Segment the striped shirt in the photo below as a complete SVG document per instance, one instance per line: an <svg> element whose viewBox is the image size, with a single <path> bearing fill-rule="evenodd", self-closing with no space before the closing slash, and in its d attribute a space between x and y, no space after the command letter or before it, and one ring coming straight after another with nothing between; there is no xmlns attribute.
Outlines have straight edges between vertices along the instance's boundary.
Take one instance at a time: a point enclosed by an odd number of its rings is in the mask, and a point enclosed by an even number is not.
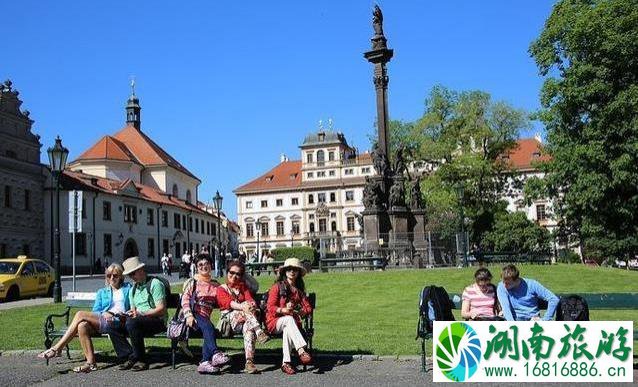
<svg viewBox="0 0 638 387"><path fill-rule="evenodd" d="M470 302L470 314L475 314L478 316L494 316L494 305L496 297L493 286L489 286L487 291L483 293L476 283L475 283L465 288L462 294L462 300Z"/></svg>

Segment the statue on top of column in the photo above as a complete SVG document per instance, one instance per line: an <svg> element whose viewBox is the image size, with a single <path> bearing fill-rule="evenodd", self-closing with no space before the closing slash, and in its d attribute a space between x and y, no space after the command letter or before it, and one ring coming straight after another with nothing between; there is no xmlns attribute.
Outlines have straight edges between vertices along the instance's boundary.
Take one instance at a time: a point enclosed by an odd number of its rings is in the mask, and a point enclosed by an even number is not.
<svg viewBox="0 0 638 387"><path fill-rule="evenodd" d="M375 33L375 35L382 36L384 35L383 30L383 15L381 10L379 6L375 5L373 13L373 26Z"/></svg>

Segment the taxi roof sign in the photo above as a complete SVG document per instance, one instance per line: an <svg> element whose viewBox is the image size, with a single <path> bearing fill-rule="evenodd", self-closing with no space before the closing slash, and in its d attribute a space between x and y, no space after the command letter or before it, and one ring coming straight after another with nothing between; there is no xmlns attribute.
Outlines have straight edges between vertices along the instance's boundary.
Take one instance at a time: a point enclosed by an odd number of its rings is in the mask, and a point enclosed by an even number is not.
<svg viewBox="0 0 638 387"><path fill-rule="evenodd" d="M21 260L25 260L28 259L27 255L20 255L16 257L18 258L17 259Z"/></svg>

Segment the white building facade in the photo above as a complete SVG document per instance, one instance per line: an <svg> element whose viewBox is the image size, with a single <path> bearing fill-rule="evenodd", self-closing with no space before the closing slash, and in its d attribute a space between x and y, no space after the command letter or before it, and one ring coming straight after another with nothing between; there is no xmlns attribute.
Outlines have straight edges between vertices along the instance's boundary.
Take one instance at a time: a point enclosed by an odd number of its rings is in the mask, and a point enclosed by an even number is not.
<svg viewBox="0 0 638 387"><path fill-rule="evenodd" d="M361 229L356 217L364 210L362 196L366 176L374 175L375 171L369 153L360 154L348 144L342 133L322 130L307 136L301 146L301 160L291 161L283 155L279 164L263 175L236 189L238 222L241 232L239 247L249 256L256 254L261 258L274 248L296 246L313 246L319 249L319 242L329 251L334 252L357 248L361 243Z"/></svg>

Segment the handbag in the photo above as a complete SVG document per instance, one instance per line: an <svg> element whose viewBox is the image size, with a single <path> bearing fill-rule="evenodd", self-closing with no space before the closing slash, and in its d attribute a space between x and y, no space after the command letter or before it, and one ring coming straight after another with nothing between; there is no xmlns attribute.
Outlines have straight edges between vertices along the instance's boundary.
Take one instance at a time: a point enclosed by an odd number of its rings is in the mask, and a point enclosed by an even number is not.
<svg viewBox="0 0 638 387"><path fill-rule="evenodd" d="M184 317L180 315L175 315L169 322L167 328L167 337L173 340L183 341L187 341L189 334L189 330Z"/></svg>
<svg viewBox="0 0 638 387"><path fill-rule="evenodd" d="M233 337L233 333L232 326L230 320L230 312L221 315L218 323L217 328L219 330L221 337L226 338L231 338Z"/></svg>

